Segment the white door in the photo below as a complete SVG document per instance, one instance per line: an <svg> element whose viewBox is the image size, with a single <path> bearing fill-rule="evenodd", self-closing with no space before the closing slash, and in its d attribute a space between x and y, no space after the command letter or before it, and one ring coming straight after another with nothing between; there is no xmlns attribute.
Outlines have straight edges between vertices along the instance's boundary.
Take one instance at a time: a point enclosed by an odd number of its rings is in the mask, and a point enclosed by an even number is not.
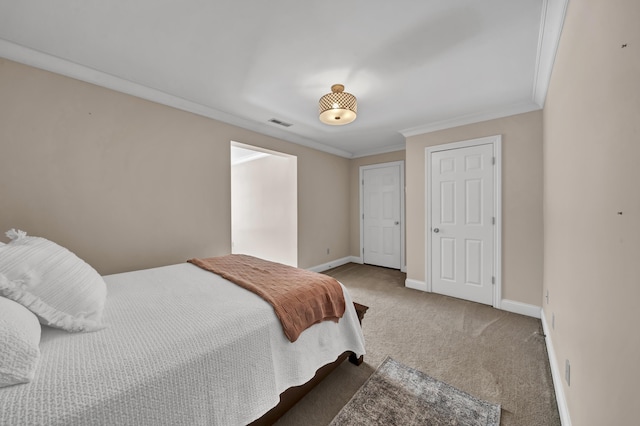
<svg viewBox="0 0 640 426"><path fill-rule="evenodd" d="M493 149L492 143L431 153L431 263L432 291L438 293L491 305L493 304L494 260L494 235L495 209Z"/></svg>
<svg viewBox="0 0 640 426"><path fill-rule="evenodd" d="M363 170L362 194L363 206L363 263L397 269L401 269L401 179L401 166L397 164L388 166L369 168Z"/></svg>

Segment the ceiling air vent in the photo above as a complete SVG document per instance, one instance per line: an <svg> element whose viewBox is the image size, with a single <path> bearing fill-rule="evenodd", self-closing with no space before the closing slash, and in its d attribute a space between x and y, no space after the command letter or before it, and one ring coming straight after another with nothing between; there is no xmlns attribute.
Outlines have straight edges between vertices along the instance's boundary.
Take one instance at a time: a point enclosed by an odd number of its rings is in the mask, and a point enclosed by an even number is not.
<svg viewBox="0 0 640 426"><path fill-rule="evenodd" d="M291 123L287 123L277 119L273 118L268 120L269 122L285 127L289 127L293 125Z"/></svg>

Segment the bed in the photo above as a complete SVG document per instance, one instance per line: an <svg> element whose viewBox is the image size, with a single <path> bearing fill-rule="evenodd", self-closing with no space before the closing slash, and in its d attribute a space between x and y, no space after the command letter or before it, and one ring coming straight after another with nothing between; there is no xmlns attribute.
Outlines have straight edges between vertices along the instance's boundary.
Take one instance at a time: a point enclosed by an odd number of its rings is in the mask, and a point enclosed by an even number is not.
<svg viewBox="0 0 640 426"><path fill-rule="evenodd" d="M0 388L0 424L23 425L160 425L236 425L272 423L290 405L300 397L298 390L305 390L348 356L357 364L365 351L360 321L366 307L355 305L341 283L346 309L339 322L325 321L312 325L293 342L286 337L272 306L259 296L219 276L189 263L183 263L156 268L105 276L107 295L101 320L107 326L94 332L73 333L42 325L39 346L40 356L33 377L26 383Z"/></svg>

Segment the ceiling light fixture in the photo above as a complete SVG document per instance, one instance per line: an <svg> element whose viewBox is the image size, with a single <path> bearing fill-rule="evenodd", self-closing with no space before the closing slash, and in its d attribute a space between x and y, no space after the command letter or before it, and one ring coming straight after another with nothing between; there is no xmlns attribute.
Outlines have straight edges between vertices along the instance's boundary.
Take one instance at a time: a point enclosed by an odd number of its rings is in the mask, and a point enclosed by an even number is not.
<svg viewBox="0 0 640 426"><path fill-rule="evenodd" d="M357 113L357 100L355 96L344 91L344 86L341 84L335 84L331 86L332 92L321 97L319 101L319 118L323 123L331 125L342 125L350 123L356 119Z"/></svg>

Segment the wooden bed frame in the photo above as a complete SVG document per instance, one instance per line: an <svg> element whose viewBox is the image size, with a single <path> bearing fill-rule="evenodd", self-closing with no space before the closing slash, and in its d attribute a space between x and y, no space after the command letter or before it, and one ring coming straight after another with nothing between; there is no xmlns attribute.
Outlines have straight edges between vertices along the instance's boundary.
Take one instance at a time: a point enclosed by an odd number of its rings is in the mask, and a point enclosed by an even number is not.
<svg viewBox="0 0 640 426"><path fill-rule="evenodd" d="M352 363L358 366L363 363L363 356L357 357L352 351L347 351L338 357L337 360L318 369L314 377L309 381L302 385L289 388L280 394L280 403L261 417L250 424L250 426L266 426L271 425L275 422L325 378L347 358ZM354 301L354 305L361 325L365 314L369 308Z"/></svg>

